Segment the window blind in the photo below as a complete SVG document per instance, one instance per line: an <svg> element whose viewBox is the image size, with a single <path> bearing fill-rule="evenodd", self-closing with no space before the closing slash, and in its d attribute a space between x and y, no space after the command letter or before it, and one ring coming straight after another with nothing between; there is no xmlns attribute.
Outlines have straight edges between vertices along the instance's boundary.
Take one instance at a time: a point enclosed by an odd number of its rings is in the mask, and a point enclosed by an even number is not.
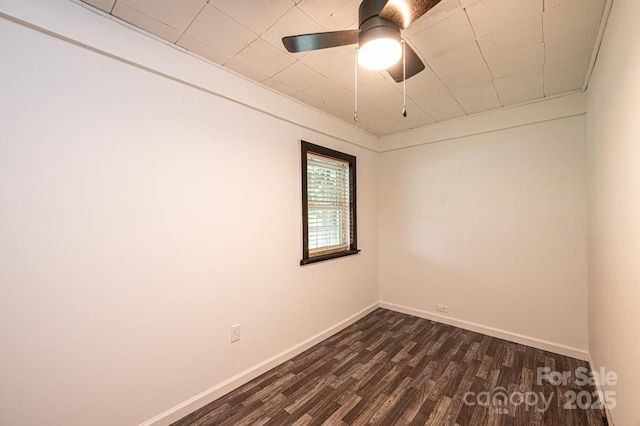
<svg viewBox="0 0 640 426"><path fill-rule="evenodd" d="M349 162L325 157L307 152L307 185L308 219L308 241L310 257L341 251L348 250L350 238L349 195Z"/></svg>

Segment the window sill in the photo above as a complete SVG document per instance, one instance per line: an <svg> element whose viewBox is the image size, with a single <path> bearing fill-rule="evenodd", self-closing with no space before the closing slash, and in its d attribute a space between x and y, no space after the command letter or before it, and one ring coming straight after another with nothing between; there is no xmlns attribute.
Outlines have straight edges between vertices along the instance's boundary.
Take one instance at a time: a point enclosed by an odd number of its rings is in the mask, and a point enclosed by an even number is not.
<svg viewBox="0 0 640 426"><path fill-rule="evenodd" d="M361 250L357 249L355 250L350 250L334 253L307 258L300 261L300 266L304 265L323 261L346 256L353 255L357 254L361 252Z"/></svg>

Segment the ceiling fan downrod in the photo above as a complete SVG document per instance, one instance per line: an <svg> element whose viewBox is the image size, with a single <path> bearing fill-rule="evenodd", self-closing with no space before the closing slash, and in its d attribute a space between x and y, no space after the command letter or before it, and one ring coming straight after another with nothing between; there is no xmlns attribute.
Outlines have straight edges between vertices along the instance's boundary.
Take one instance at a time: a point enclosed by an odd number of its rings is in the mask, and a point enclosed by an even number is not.
<svg viewBox="0 0 640 426"><path fill-rule="evenodd" d="M358 114L358 48L356 48L355 59L355 63L354 67L355 71L354 95L355 93L354 106L354 114L353 118L356 123L359 121Z"/></svg>
<svg viewBox="0 0 640 426"><path fill-rule="evenodd" d="M406 49L406 43L403 37L401 40L403 50L402 54L403 68L403 110L402 114L405 118L407 117L406 104Z"/></svg>

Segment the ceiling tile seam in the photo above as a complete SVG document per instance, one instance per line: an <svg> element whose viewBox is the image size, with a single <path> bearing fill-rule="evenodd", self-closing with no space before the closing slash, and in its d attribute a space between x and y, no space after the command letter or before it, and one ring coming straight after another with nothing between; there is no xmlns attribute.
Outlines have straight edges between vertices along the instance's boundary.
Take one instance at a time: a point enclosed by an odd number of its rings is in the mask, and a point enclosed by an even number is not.
<svg viewBox="0 0 640 426"><path fill-rule="evenodd" d="M434 118L434 117L429 114L426 110L421 107L420 106L416 100L412 97L410 93L407 93L406 97L413 103L413 106L420 111L430 119L434 121L434 122L438 122ZM409 127L410 129L413 127ZM421 127L423 126L418 126Z"/></svg>
<svg viewBox="0 0 640 426"><path fill-rule="evenodd" d="M455 100L456 103L461 109L465 114L467 116L469 116L470 115L462 105L458 99L453 92L451 88L450 89L444 81L442 82L449 92L451 97ZM442 121L446 121L448 120L444 120Z"/></svg>
<svg viewBox="0 0 640 426"><path fill-rule="evenodd" d="M259 38L260 38L268 43L273 46L272 44L263 38L262 39L262 35L266 34L279 22L284 18L284 16L288 14L292 9L296 8L300 9L297 6L298 3L295 3L290 7L276 20L269 26L260 34L259 33ZM208 0L209 3L212 0ZM274 46L275 47L277 48L277 46Z"/></svg>
<svg viewBox="0 0 640 426"><path fill-rule="evenodd" d="M589 64L583 85L582 90L584 93L588 88L589 82L596 64L602 44L604 36L613 4L614 0L606 0L603 13L601 20L600 27L593 50L592 56Z"/></svg>
<svg viewBox="0 0 640 426"><path fill-rule="evenodd" d="M226 13L222 10L218 8L213 5L210 6L212 7L221 13L225 16L244 28L252 33L256 36L249 44L253 43L257 38L260 38L260 34L256 33L255 31ZM204 6L203 8L198 14L198 15L204 10Z"/></svg>
<svg viewBox="0 0 640 426"><path fill-rule="evenodd" d="M504 105L500 97L494 82L494 77L481 49L476 39L474 42L479 50L483 60L491 78L491 83L494 90L499 100L502 108ZM443 80L443 85L447 88L451 95L462 109L467 116L471 115L463 106L455 95L453 90L447 86L447 85ZM475 31L474 34L475 36Z"/></svg>
<svg viewBox="0 0 640 426"><path fill-rule="evenodd" d="M115 17L110 13L82 0L68 0L82 7L105 18L115 22L119 21L121 24L138 32L145 32L134 25ZM150 36L154 37L159 38L158 36L152 35Z"/></svg>
<svg viewBox="0 0 640 426"><path fill-rule="evenodd" d="M252 41L252 43L256 41L258 39L260 39L267 43L271 46L277 49L279 49L279 47L274 45L269 41L262 37L262 35L266 34L266 32L261 35L259 35L256 39ZM304 56L297 57L292 54L288 52L285 52L286 54L297 62L301 60L300 59ZM244 48L242 49L243 51L244 49ZM246 48L247 46L244 47Z"/></svg>
<svg viewBox="0 0 640 426"><path fill-rule="evenodd" d="M415 107L421 111L425 115L430 119L436 122L436 121L428 112L421 108L414 100ZM420 125L416 127L409 127L409 129L414 129L422 127L424 127L424 125Z"/></svg>
<svg viewBox="0 0 640 426"><path fill-rule="evenodd" d="M179 46L179 42L184 38L182 37L188 37L186 34L200 14L202 13L205 8L210 2L210 0L207 0L203 5L199 11L195 14L193 19L185 29L184 31L180 31L181 35L175 43L172 44ZM194 39L195 40L218 52L222 54L218 49L200 40ZM188 49L185 50L190 53L199 57L203 58L203 56L196 53ZM233 57L232 55L229 60L224 62L218 65L223 66L230 61Z"/></svg>
<svg viewBox="0 0 640 426"><path fill-rule="evenodd" d="M253 42L262 37L254 31L216 7L212 4L210 4L210 0L208 0L194 17L194 18L189 25L182 34L178 41L183 37L181 36L186 36L189 29L208 5L209 5L222 14L253 34L256 36L246 45L235 54L233 55L227 55L231 58L222 64L223 66L228 63L232 60L239 54L250 46ZM218 49L200 40L196 40L212 49L221 53Z"/></svg>
<svg viewBox="0 0 640 426"><path fill-rule="evenodd" d="M184 32L172 26L167 23L161 21L139 10L125 4L122 6L135 11L136 12L152 21L170 28L174 30L182 35L185 33ZM108 13L113 17L128 23L129 24L139 28L138 25L127 21L123 18L113 14L115 7L118 2L116 2L113 6L111 11ZM147 32L161 38L161 37L148 31ZM142 30L145 31L147 30Z"/></svg>
<svg viewBox="0 0 640 426"><path fill-rule="evenodd" d="M260 36L259 36L254 39L248 44L238 51L235 55L231 56L230 60L224 63L227 64L233 60L239 55L250 47L253 43L257 41L258 39L263 40ZM272 76L283 70L281 70L271 75L269 75L265 73L268 77L269 78L274 77ZM252 65L251 68L253 68Z"/></svg>
<svg viewBox="0 0 640 426"><path fill-rule="evenodd" d="M261 36L266 34L281 21L285 18L285 16L289 13L295 8L311 20L322 28L326 30L326 28L312 18L301 9L297 6L301 1L296 2L288 9L276 20L265 30L260 34L258 34L258 38L264 41L277 49L280 49L280 46L276 46L268 40ZM308 52L300 52L303 54L299 56L294 55L289 52L284 52L289 56L295 60L294 64L304 57ZM289 67L285 67L280 72L284 70Z"/></svg>
<svg viewBox="0 0 640 426"><path fill-rule="evenodd" d="M235 57L227 55L222 52L218 49L208 44L196 39L192 39L201 43L206 46L210 49L220 54L225 56L229 56L229 59L221 62L217 62L212 59L208 58L202 54L198 53L193 50L186 48L184 48L177 44L184 37L190 37L185 34L183 34L174 45L179 48L183 49L190 54L198 57L218 66L223 67Z"/></svg>
<svg viewBox="0 0 640 426"><path fill-rule="evenodd" d="M220 65L193 52L175 43L169 41L157 35L128 22L116 16L106 12L81 0L69 0L69 1L93 12L110 21L129 29L130 30L148 37L173 49L198 57L199 59L217 66L221 66Z"/></svg>
<svg viewBox="0 0 640 426"><path fill-rule="evenodd" d="M110 14L112 14L113 10L114 10L115 6L118 2L120 0L116 0L112 5L109 11L107 12Z"/></svg>
<svg viewBox="0 0 640 426"><path fill-rule="evenodd" d="M474 35L474 41L480 53L491 78L491 84L498 99L500 103L501 107L505 107L504 101L503 101L497 88L495 85L495 77L491 69L488 64L487 60L483 51L478 42L478 36L469 16L467 11L467 7L464 7L463 9L468 22ZM464 108L462 109L466 112ZM466 114L469 116L469 113Z"/></svg>
<svg viewBox="0 0 640 426"><path fill-rule="evenodd" d="M298 3L293 6L296 8L303 14L313 22L317 24L320 28L322 28L326 31L332 31L331 29L327 28L311 16L308 14L302 9L299 6L300 3ZM286 14L284 14L278 21L283 18Z"/></svg>
<svg viewBox="0 0 640 426"><path fill-rule="evenodd" d="M433 75L437 77L438 80L441 80L440 76L438 76L438 75L425 58L420 55L419 56L422 61L424 65L425 63L425 68L429 70Z"/></svg>
<svg viewBox="0 0 640 426"><path fill-rule="evenodd" d="M425 114L429 119L433 120L433 122L438 123L439 121L434 118L429 112L419 106L417 101L414 99L409 96L411 95L407 95L407 99L408 98L415 104L416 108L417 108ZM422 127L424 126L420 126L418 127Z"/></svg>
<svg viewBox="0 0 640 426"><path fill-rule="evenodd" d="M484 53L478 42L478 38L475 29L467 12L466 6L464 9L468 20L474 33L476 40L476 44L491 76L491 80L497 95L502 107L506 106L505 105L500 96L499 92L495 86L495 82L496 78L488 65L488 63ZM546 63L546 44L544 38L544 19L541 19L542 25L542 43L544 50L543 74ZM517 74L522 71L516 71L509 74L501 76L497 78L502 78ZM543 83L543 98L547 97L544 92L544 81ZM544 0L543 2L543 13L544 11ZM544 18L544 13L541 17ZM521 51L526 49L520 49Z"/></svg>
<svg viewBox="0 0 640 426"><path fill-rule="evenodd" d="M491 82L499 101L502 108L506 107L505 106L505 104L500 94L500 93L495 85L495 79L492 78Z"/></svg>
<svg viewBox="0 0 640 426"><path fill-rule="evenodd" d="M182 35L178 40L180 40L187 32L193 24L197 18L202 12L209 2L209 0L207 0L202 6L200 10L194 16L192 20L189 24L185 29L184 31L179 31L183 34ZM116 2L117 2L121 0L116 0ZM177 40L176 43L177 45Z"/></svg>
<svg viewBox="0 0 640 426"><path fill-rule="evenodd" d="M447 89L448 93L455 101L462 110L466 113L466 112L458 100L453 94L450 88L446 84L443 80L441 76L429 67L429 68L437 78L443 86ZM421 110L425 112L428 116L436 122L441 122L430 115L426 109L421 108ZM406 96L414 103L418 104L417 98L416 100L409 94ZM423 62L427 67L428 65L425 60ZM431 111L438 111L436 109Z"/></svg>

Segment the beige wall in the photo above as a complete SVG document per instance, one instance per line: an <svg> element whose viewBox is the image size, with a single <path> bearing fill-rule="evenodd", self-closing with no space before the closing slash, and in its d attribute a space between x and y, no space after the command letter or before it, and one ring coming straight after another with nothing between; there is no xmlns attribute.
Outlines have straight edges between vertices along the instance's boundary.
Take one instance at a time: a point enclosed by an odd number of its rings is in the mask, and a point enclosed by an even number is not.
<svg viewBox="0 0 640 426"><path fill-rule="evenodd" d="M640 425L640 414L637 403L640 396L640 370L637 365L640 358L640 42L640 3L636 0L615 0L597 63L589 85L586 130L588 169L589 313L589 348L595 369L602 367L619 375L617 386L603 386L605 391L613 391L618 404L612 413L616 425Z"/></svg>

